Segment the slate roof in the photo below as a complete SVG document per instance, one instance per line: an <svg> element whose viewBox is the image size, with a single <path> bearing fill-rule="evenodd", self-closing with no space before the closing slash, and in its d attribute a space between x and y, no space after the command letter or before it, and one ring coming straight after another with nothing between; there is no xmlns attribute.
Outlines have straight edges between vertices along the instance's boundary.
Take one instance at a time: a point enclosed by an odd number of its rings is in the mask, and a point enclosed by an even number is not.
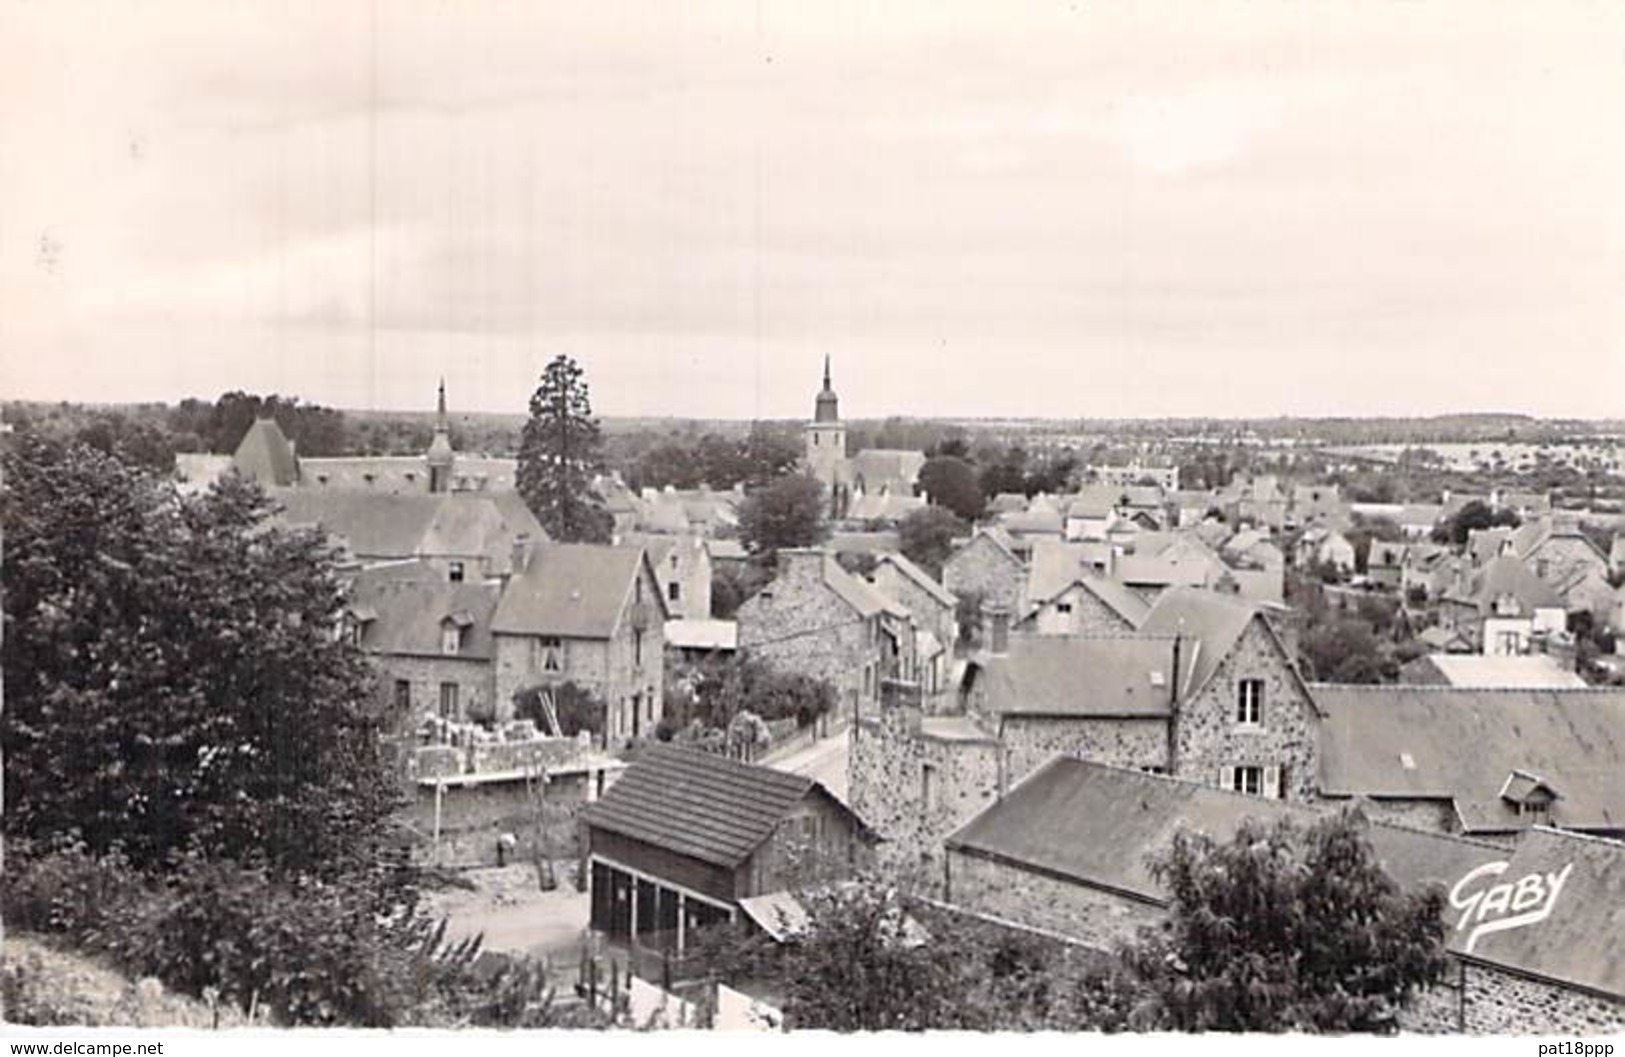
<svg viewBox="0 0 1625 1057"><path fill-rule="evenodd" d="M1543 776L1563 797L1551 808L1551 822L1571 829L1625 832L1625 689L1480 689L1437 686L1362 686L1314 684L1310 690L1325 716L1319 732L1320 788L1324 795L1452 800L1465 832L1501 833L1527 829L1530 823L1499 796L1508 775L1516 769Z"/></svg>
<svg viewBox="0 0 1625 1057"><path fill-rule="evenodd" d="M1151 605L1122 582L1095 575L1084 575L1080 574L1058 589L1045 596L1028 595L1030 600L1027 612L1019 618L1024 621L1033 616L1041 609L1065 594L1074 586L1080 587L1098 600L1119 617L1131 628L1137 628L1149 611Z"/></svg>
<svg viewBox="0 0 1625 1057"><path fill-rule="evenodd" d="M369 652L392 655L447 657L442 651L442 623L449 617L467 618L457 658L485 660L493 656L491 624L501 593L501 584L473 582L452 583L443 580L402 579L386 568L379 576L362 571L351 586L350 611L374 616L363 626L362 647Z"/></svg>
<svg viewBox="0 0 1625 1057"><path fill-rule="evenodd" d="M245 433L232 458L232 465L237 472L267 488L291 486L299 480L299 468L292 446L274 418L257 418Z"/></svg>
<svg viewBox="0 0 1625 1057"><path fill-rule="evenodd" d="M535 546L526 570L510 579L492 625L497 633L599 639L611 637L623 612L631 603L634 579L645 560L642 548L580 544L546 543ZM665 619L664 605L657 590L645 604L653 604L657 619Z"/></svg>
<svg viewBox="0 0 1625 1057"><path fill-rule="evenodd" d="M1170 636L1059 636L1011 635L1006 654L981 656L971 663L967 676L984 689L983 706L988 713L1007 715L1167 717L1175 684L1172 671L1174 639Z"/></svg>
<svg viewBox="0 0 1625 1057"><path fill-rule="evenodd" d="M1066 512L1068 517L1084 519L1101 519L1109 517L1125 497L1125 489L1110 485L1090 485L1081 489L1067 502Z"/></svg>
<svg viewBox="0 0 1625 1057"><path fill-rule="evenodd" d="M1564 609L1564 602L1556 590L1536 576L1521 560L1510 555L1503 555L1493 559L1473 576L1471 584L1465 592L1457 590L1445 594L1447 599L1473 605L1484 615L1491 613L1497 599L1504 596L1514 597L1527 615L1540 608Z"/></svg>
<svg viewBox="0 0 1625 1057"><path fill-rule="evenodd" d="M1473 940L1470 954L1465 950L1472 934L1471 923L1461 923L1447 935L1453 953L1625 1000L1625 844L1537 826L1521 837L1503 872L1490 881L1514 882L1536 872L1548 877L1569 871L1547 917L1528 926L1480 934Z"/></svg>
<svg viewBox="0 0 1625 1057"><path fill-rule="evenodd" d="M999 524L1007 532L1019 535L1049 535L1060 536L1063 531L1063 518L1057 511L1036 509L1006 513L1000 517Z"/></svg>
<svg viewBox="0 0 1625 1057"><path fill-rule="evenodd" d="M866 449L849 458L849 463L854 480L861 476L868 492L875 492L884 486L895 492L911 491L926 461L925 455L920 451L896 449Z"/></svg>
<svg viewBox="0 0 1625 1057"><path fill-rule="evenodd" d="M956 607L957 599L934 578L916 563L900 553L887 553L879 558L877 564L887 564L893 566L906 578L940 604L949 608Z"/></svg>
<svg viewBox="0 0 1625 1057"><path fill-rule="evenodd" d="M506 571L516 537L524 535L534 542L546 540L546 532L516 494L469 492L441 493L374 493L363 491L298 488L272 491L271 496L282 508L281 521L291 525L314 525L343 540L351 552L360 557L379 559L456 555L485 558L498 571Z"/></svg>
<svg viewBox="0 0 1625 1057"><path fill-rule="evenodd" d="M1169 636L1179 635L1194 641L1191 647L1182 651L1182 666L1186 668L1184 698L1200 692L1235 646L1254 618L1262 619L1260 604L1238 597L1190 587L1174 587L1160 595L1140 625L1141 633Z"/></svg>
<svg viewBox="0 0 1625 1057"><path fill-rule="evenodd" d="M824 788L808 777L732 760L722 756L666 745L652 745L638 754L633 763L601 800L584 808L583 815L588 825L729 869L740 865L811 792Z"/></svg>
<svg viewBox="0 0 1625 1057"><path fill-rule="evenodd" d="M1168 893L1151 874L1146 856L1169 846L1175 832L1183 828L1226 841L1249 816L1270 823L1289 816L1306 824L1327 813L1308 806L1236 793L1182 780L1060 755L1038 769L947 839L948 848L988 857L1156 904L1167 904ZM1367 833L1379 860L1402 885L1451 884L1468 870L1506 855L1501 846L1373 823Z"/></svg>

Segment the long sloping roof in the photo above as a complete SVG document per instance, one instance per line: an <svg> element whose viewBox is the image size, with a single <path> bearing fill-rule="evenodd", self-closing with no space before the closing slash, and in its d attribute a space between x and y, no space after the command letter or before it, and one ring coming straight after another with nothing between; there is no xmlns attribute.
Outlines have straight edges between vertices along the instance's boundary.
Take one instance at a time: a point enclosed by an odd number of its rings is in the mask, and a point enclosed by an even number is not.
<svg viewBox="0 0 1625 1057"><path fill-rule="evenodd" d="M385 654L442 657L442 634L445 620L461 613L468 618L456 657L488 660L492 655L491 623L501 592L500 584L471 582L452 583L441 580L408 580L394 574L388 567L375 575L363 570L353 582L350 602L352 610L369 610L374 619L363 628L362 645L367 651Z"/></svg>
<svg viewBox="0 0 1625 1057"><path fill-rule="evenodd" d="M948 838L948 848L967 851L1156 903L1167 902L1167 892L1148 867L1147 854L1166 848L1180 828L1227 840L1247 817L1273 822L1287 816L1310 822L1325 810L1217 789L1193 782L1058 755ZM1395 878L1405 884L1452 883L1469 869L1504 856L1504 849L1486 843L1374 824L1369 834L1379 859Z"/></svg>
<svg viewBox="0 0 1625 1057"><path fill-rule="evenodd" d="M1541 608L1563 608L1564 602L1553 588L1534 574L1523 561L1510 555L1502 555L1492 559L1476 574L1466 595L1456 592L1447 595L1451 600L1474 604L1483 615L1491 612L1497 599L1504 596L1513 597L1526 612Z"/></svg>
<svg viewBox="0 0 1625 1057"><path fill-rule="evenodd" d="M647 747L602 799L583 810L587 823L676 853L729 868L742 864L818 784L809 778L689 749L658 745Z"/></svg>
<svg viewBox="0 0 1625 1057"><path fill-rule="evenodd" d="M1467 832L1504 832L1527 828L1529 819L1519 819L1516 807L1501 800L1500 791L1514 769L1540 776L1561 794L1550 810L1552 822L1572 829L1615 831L1625 829L1625 689L1480 689L1433 686L1362 686L1315 684L1310 690L1326 717L1320 728L1320 788L1326 795L1451 799Z"/></svg>
<svg viewBox="0 0 1625 1057"><path fill-rule="evenodd" d="M536 546L525 570L510 579L493 622L496 633L603 639L612 635L633 591L633 581L645 559L642 548L579 544L547 543ZM655 597L644 602L655 607L655 620L665 619L658 592L651 592Z"/></svg>
<svg viewBox="0 0 1625 1057"><path fill-rule="evenodd" d="M271 495L282 508L281 521L293 525L314 525L331 535L342 538L352 553L362 558L393 559L421 556L479 556L492 563L494 571L506 571L514 540L522 535L537 543L546 539L545 530L518 497L476 492L444 493L375 493L363 491L297 488L275 490Z"/></svg>
<svg viewBox="0 0 1625 1057"><path fill-rule="evenodd" d="M985 689L984 706L989 713L1061 716L1166 717L1169 713L1174 684L1172 637L1131 635L1111 636L1061 636L1011 635L1006 654L986 656L974 662L975 677Z"/></svg>

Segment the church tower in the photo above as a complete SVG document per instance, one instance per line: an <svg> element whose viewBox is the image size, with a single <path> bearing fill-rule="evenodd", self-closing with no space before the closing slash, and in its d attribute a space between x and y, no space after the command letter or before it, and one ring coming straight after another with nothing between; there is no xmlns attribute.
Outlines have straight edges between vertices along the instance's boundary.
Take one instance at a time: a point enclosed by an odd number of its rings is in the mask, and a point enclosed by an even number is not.
<svg viewBox="0 0 1625 1057"><path fill-rule="evenodd" d="M455 458L455 453L450 440L444 381L442 377L439 387L436 425L433 439L426 455L429 472L429 492L434 493L444 493L450 491Z"/></svg>
<svg viewBox="0 0 1625 1057"><path fill-rule="evenodd" d="M847 495L846 430L839 417L838 398L832 387L829 356L826 354L822 389L816 397L814 419L804 429L804 458L808 473L825 485L832 515L838 517L845 513Z"/></svg>

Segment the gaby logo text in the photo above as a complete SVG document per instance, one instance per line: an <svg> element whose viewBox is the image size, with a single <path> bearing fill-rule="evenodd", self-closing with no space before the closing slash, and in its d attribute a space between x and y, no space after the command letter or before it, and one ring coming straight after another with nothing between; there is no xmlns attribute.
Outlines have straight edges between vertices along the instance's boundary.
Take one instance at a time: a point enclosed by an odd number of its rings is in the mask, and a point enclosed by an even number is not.
<svg viewBox="0 0 1625 1057"><path fill-rule="evenodd" d="M1480 936L1535 924L1549 917L1572 870L1572 861L1556 873L1533 872L1517 880L1490 885L1487 879L1502 876L1509 866L1504 860L1481 865L1462 877L1449 893L1449 902L1459 913L1456 930L1470 929L1463 953L1471 953Z"/></svg>

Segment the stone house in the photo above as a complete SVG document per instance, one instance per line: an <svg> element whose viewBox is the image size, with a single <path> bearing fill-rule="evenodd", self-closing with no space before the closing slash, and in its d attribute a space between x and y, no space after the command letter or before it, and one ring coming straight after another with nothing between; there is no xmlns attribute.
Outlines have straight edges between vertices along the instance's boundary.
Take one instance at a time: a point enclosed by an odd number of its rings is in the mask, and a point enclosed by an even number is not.
<svg viewBox="0 0 1625 1057"><path fill-rule="evenodd" d="M1402 584L1407 552L1410 548L1408 543L1384 541L1373 539L1370 543L1366 566L1366 574L1371 583L1384 587L1397 589Z"/></svg>
<svg viewBox="0 0 1625 1057"><path fill-rule="evenodd" d="M1015 623L1015 631L1048 636L1067 636L1121 633L1134 631L1151 607L1135 592L1120 582L1099 577L1080 576L1053 593L1045 595L1032 594L1030 607Z"/></svg>
<svg viewBox="0 0 1625 1057"><path fill-rule="evenodd" d="M616 538L617 545L644 548L659 585L670 619L706 619L710 618L713 567L709 541L696 534L662 535L642 533L628 533Z"/></svg>
<svg viewBox="0 0 1625 1057"><path fill-rule="evenodd" d="M1352 574L1356 567L1356 555L1353 545L1341 532L1321 526L1314 526L1303 532L1294 547L1295 562L1301 569L1317 565L1330 565L1345 574Z"/></svg>
<svg viewBox="0 0 1625 1057"><path fill-rule="evenodd" d="M493 620L496 703L500 719L511 717L515 696L523 690L571 682L597 695L606 703L606 744L651 735L663 714L663 626L667 615L662 588L642 548L548 543L534 547L508 582Z"/></svg>
<svg viewBox="0 0 1625 1057"><path fill-rule="evenodd" d="M1128 498L1121 487L1105 484L1085 485L1066 503L1064 530L1064 537L1070 541L1082 540L1105 541L1118 520L1127 516Z"/></svg>
<svg viewBox="0 0 1625 1057"><path fill-rule="evenodd" d="M1533 689L1481 688L1429 685L1355 686L1317 684L1311 689L1327 718L1320 729L1319 797L1330 800L1361 799L1372 816L1430 830L1508 841L1540 824L1612 838L1625 837L1625 690L1615 688Z"/></svg>
<svg viewBox="0 0 1625 1057"><path fill-rule="evenodd" d="M1502 554L1474 572L1461 577L1441 595L1438 609L1440 626L1457 632L1486 654L1505 655L1538 651L1543 643L1566 633L1567 611L1562 599L1555 590L1512 554Z"/></svg>
<svg viewBox="0 0 1625 1057"><path fill-rule="evenodd" d="M1402 1030L1432 1032L1587 1034L1625 1030L1625 914L1625 845L1538 827L1511 854L1497 845L1373 822L1366 831L1376 860L1404 888L1436 887L1445 890L1444 925L1451 966L1438 986L1423 993L1400 1015ZM1225 841L1247 817L1269 822L1288 817L1305 825L1321 815L1311 807L1246 798L1176 779L1059 756L946 839L943 899L968 910L1069 936L1104 952L1163 920L1170 896L1147 865L1148 856L1168 847L1177 829L1192 827ZM1538 901L1540 913L1515 914L1510 903L1514 890Z"/></svg>
<svg viewBox="0 0 1625 1057"><path fill-rule="evenodd" d="M676 746L649 745L602 798L584 810L590 861L590 928L613 941L684 951L693 929L739 918L741 900L844 878L867 866L872 856L873 836L861 818L813 779Z"/></svg>
<svg viewBox="0 0 1625 1057"><path fill-rule="evenodd" d="M945 588L958 599L973 595L981 598L983 602L1001 607L1012 614L1022 608L1027 569L1023 560L1017 555L1015 543L1003 530L996 528L978 528L968 541L956 548L944 566L942 581Z"/></svg>
<svg viewBox="0 0 1625 1057"><path fill-rule="evenodd" d="M499 582L448 582L426 563L407 563L360 572L351 584L341 630L369 656L378 672L380 693L390 707L390 716L403 729L416 728L430 715L454 722L477 720L489 722L498 719L492 626L503 588Z"/></svg>
<svg viewBox="0 0 1625 1057"><path fill-rule="evenodd" d="M926 695L939 693L947 686L952 653L959 636L956 599L922 568L901 554L883 554L867 578L880 594L897 602L906 610L914 625L916 640L916 677Z"/></svg>
<svg viewBox="0 0 1625 1057"><path fill-rule="evenodd" d="M1342 495L1340 486L1334 483L1326 484L1301 484L1293 486L1288 514L1291 523L1300 528L1315 524L1342 527L1349 519L1349 509Z"/></svg>
<svg viewBox="0 0 1625 1057"><path fill-rule="evenodd" d="M851 793L887 843L887 857L898 862L932 860L941 850L928 842L968 814L1057 752L1179 774L1213 785L1262 797L1307 800L1314 796L1319 714L1263 606L1211 592L1177 587L1160 598L1136 633L1113 636L1002 635L996 622L989 649L970 659L952 712L924 716L920 723L861 729L851 748ZM941 791L932 815L919 799L932 787ZM911 821L930 814L932 826ZM929 764L934 778L915 772Z"/></svg>
<svg viewBox="0 0 1625 1057"><path fill-rule="evenodd" d="M1518 527L1510 538L1510 551L1538 577L1558 589L1583 582L1590 573L1605 580L1608 572L1608 557L1580 528L1577 518L1571 514L1547 514Z"/></svg>
<svg viewBox="0 0 1625 1057"><path fill-rule="evenodd" d="M817 549L785 549L777 552L778 570L775 579L743 603L736 615L738 648L784 670L826 681L834 686L839 704L838 723L875 711L886 662L901 653L899 621L893 610L900 610L900 606L840 567L832 555Z"/></svg>

